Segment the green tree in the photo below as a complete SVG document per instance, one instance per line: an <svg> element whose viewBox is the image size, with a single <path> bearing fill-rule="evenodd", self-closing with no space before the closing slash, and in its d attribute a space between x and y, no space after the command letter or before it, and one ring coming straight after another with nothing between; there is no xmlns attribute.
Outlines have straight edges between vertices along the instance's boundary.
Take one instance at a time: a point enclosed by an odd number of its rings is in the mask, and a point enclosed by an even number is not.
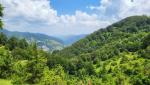
<svg viewBox="0 0 150 85"><path fill-rule="evenodd" d="M16 37L12 37L8 40L7 44L7 48L10 50L12 50L16 48L17 46L18 48L18 39Z"/></svg>
<svg viewBox="0 0 150 85"><path fill-rule="evenodd" d="M1 17L3 16L3 11L2 13L3 9L3 8L1 4L0 5L0 29L4 28L3 27L3 25Z"/></svg>
<svg viewBox="0 0 150 85"><path fill-rule="evenodd" d="M150 45L150 34L149 34L144 38L143 43L143 48L145 48Z"/></svg>
<svg viewBox="0 0 150 85"><path fill-rule="evenodd" d="M11 74L11 70L13 59L9 51L4 48L6 47L3 46L1 47L0 48L0 78L6 78Z"/></svg>
<svg viewBox="0 0 150 85"><path fill-rule="evenodd" d="M143 58L145 58L150 59L150 46L148 46L144 51L143 49L141 53L140 53Z"/></svg>
<svg viewBox="0 0 150 85"><path fill-rule="evenodd" d="M65 79L67 78L65 77L66 75L64 71L62 66L58 65L54 68L49 70L49 68L47 67L45 67L43 73L43 77L42 77L40 82L41 84L42 85L67 85L67 83Z"/></svg>
<svg viewBox="0 0 150 85"><path fill-rule="evenodd" d="M27 72L28 68L27 66L28 62L27 60L19 60L21 61L16 61L13 65L12 67L13 73L11 76L12 82L14 84L21 84L21 85L26 83L27 80L31 78L30 77L33 75L31 73Z"/></svg>
<svg viewBox="0 0 150 85"><path fill-rule="evenodd" d="M29 55L28 50L19 48L16 48L12 50L11 53L14 59L15 58L17 60L22 60L26 59L27 60L32 59L30 57L30 53Z"/></svg>
<svg viewBox="0 0 150 85"><path fill-rule="evenodd" d="M0 44L5 45L7 42L7 37L4 33L0 33Z"/></svg>
<svg viewBox="0 0 150 85"><path fill-rule="evenodd" d="M24 49L28 47L28 44L26 40L25 39L21 39L21 41L20 39L18 44L20 48Z"/></svg>

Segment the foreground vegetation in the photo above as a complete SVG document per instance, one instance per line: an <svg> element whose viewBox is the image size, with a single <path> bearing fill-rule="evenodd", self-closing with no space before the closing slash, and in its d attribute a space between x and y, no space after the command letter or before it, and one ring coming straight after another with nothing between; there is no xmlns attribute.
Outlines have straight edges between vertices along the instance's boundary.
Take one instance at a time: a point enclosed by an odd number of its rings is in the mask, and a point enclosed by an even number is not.
<svg viewBox="0 0 150 85"><path fill-rule="evenodd" d="M8 38L4 33L0 33L0 78L3 80L0 80L0 84L27 84L50 85L150 85L150 17L146 16L132 16L134 17L129 17L108 27L104 29L101 29L81 40L71 46L64 49L60 51L55 51L52 53L48 53L42 50L43 49L38 49L35 43L29 43L24 39L19 39L15 37ZM0 16L2 16L2 9L0 5ZM0 28L2 28L2 22L0 19Z"/></svg>

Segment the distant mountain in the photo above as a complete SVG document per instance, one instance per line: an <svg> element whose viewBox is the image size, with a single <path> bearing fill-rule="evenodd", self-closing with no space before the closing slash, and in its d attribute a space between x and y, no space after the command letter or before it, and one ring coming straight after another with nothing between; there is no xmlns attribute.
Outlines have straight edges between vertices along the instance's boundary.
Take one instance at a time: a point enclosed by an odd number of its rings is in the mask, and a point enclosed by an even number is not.
<svg viewBox="0 0 150 85"><path fill-rule="evenodd" d="M59 50L63 48L64 46L63 41L57 38L50 36L38 33L34 33L24 32L11 31L5 30L0 31L4 33L9 37L14 36L18 38L24 38L29 42L36 42L39 48L41 48L47 51Z"/></svg>
<svg viewBox="0 0 150 85"><path fill-rule="evenodd" d="M65 46L66 45L67 46L72 44L83 38L84 38L89 34L82 34L78 35L73 35L61 36L57 37L62 40Z"/></svg>

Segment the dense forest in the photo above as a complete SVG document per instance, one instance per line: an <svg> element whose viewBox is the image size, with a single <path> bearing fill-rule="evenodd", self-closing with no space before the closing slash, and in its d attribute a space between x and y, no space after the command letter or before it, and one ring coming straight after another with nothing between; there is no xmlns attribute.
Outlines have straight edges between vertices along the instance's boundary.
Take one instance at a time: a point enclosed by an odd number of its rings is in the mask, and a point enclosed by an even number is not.
<svg viewBox="0 0 150 85"><path fill-rule="evenodd" d="M7 37L4 33L0 33L0 84L5 85L18 84L16 85L25 84L50 85L150 85L150 17L144 15L142 16L134 16L128 17L105 28L99 30L73 44L73 45L65 48L59 51L57 50L52 53L48 53L42 50L43 49L38 49L36 43L29 43L24 39L19 39L15 37ZM0 4L0 17L3 16L2 12L3 8ZM0 18L0 26L1 30L3 27L2 19Z"/></svg>

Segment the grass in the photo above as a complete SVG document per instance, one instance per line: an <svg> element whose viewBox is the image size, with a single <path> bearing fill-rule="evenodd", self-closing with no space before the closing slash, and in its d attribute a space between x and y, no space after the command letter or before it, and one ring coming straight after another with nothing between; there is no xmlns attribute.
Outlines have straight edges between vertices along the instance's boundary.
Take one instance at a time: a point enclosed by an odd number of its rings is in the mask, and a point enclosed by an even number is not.
<svg viewBox="0 0 150 85"><path fill-rule="evenodd" d="M0 79L0 85L12 85L11 81L9 80Z"/></svg>

